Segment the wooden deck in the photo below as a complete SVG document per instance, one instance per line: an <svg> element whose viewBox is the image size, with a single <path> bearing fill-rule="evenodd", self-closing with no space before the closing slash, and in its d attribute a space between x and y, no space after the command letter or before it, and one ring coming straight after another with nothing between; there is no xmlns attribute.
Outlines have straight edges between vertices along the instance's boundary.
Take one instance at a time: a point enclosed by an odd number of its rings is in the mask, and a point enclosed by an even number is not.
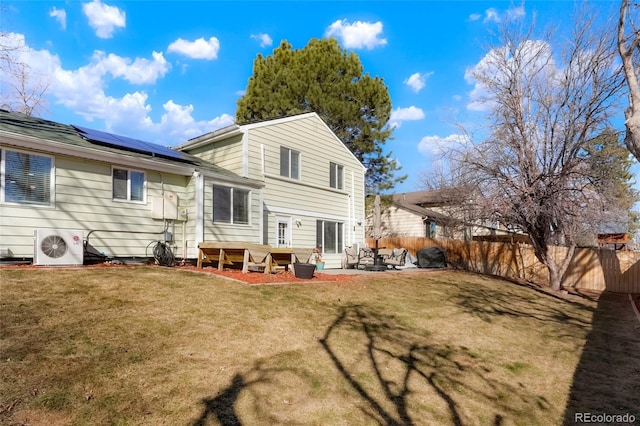
<svg viewBox="0 0 640 426"><path fill-rule="evenodd" d="M220 271L226 267L229 268L240 269L245 273L252 271L263 271L267 273L275 272L277 268L283 268L288 271L289 266L294 264L299 261L298 253L301 259L306 260L312 249L276 248L266 245L250 243L232 242L203 242L198 245L199 252L198 256L197 267L201 268L206 264L215 264Z"/></svg>

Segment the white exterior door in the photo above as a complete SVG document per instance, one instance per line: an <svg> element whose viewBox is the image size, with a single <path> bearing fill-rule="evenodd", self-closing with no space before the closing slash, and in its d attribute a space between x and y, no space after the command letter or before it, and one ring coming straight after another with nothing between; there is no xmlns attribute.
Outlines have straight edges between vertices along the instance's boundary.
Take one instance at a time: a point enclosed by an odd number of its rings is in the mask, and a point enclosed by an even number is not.
<svg viewBox="0 0 640 426"><path fill-rule="evenodd" d="M291 247L291 217L276 217L276 237L275 239L276 243L276 247Z"/></svg>

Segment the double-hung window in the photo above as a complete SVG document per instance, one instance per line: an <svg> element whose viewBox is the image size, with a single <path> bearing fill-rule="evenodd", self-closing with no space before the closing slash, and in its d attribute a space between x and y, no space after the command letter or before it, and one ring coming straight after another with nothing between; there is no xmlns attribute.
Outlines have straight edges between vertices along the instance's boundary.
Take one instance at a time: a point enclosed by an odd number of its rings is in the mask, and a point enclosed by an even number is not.
<svg viewBox="0 0 640 426"><path fill-rule="evenodd" d="M213 223L220 223L249 224L250 199L248 190L218 185L213 185Z"/></svg>
<svg viewBox="0 0 640 426"><path fill-rule="evenodd" d="M332 162L330 162L330 188L343 189L343 174L344 174L343 170L343 166Z"/></svg>
<svg viewBox="0 0 640 426"><path fill-rule="evenodd" d="M2 150L1 165L2 174L1 179L2 188L1 201L9 203L49 206L53 204L54 161L53 157L9 150Z"/></svg>
<svg viewBox="0 0 640 426"><path fill-rule="evenodd" d="M343 223L322 220L318 220L316 228L316 245L325 253L341 253L343 246Z"/></svg>
<svg viewBox="0 0 640 426"><path fill-rule="evenodd" d="M280 147L280 176L287 177L293 179L300 180L300 152L284 147Z"/></svg>
<svg viewBox="0 0 640 426"><path fill-rule="evenodd" d="M116 200L128 201L145 202L145 172L140 171L116 168L112 168L112 185L113 199Z"/></svg>

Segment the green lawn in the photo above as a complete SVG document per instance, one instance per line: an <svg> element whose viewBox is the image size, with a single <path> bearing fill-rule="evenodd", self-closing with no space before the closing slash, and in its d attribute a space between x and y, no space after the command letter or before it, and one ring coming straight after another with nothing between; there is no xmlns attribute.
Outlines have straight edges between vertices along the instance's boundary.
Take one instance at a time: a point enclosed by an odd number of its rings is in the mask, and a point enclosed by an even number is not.
<svg viewBox="0 0 640 426"><path fill-rule="evenodd" d="M377 425L562 424L574 383L574 372L579 363L598 303L584 299L563 300L533 289L477 275L451 271L404 274L387 273L359 278L351 283L311 283L270 286L250 286L204 274L154 267L73 269L0 269L0 424L68 424ZM639 401L630 395L629 405Z"/></svg>

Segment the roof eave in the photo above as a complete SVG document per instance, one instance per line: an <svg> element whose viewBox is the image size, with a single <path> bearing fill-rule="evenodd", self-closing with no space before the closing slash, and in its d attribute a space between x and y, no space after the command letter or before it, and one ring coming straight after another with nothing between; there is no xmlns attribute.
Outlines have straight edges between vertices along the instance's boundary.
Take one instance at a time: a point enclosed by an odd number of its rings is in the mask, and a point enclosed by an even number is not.
<svg viewBox="0 0 640 426"><path fill-rule="evenodd" d="M176 146L171 148L179 151L183 151L197 148L211 143L237 135L242 134L242 130L238 124L234 124L196 137L195 137L182 144Z"/></svg>

